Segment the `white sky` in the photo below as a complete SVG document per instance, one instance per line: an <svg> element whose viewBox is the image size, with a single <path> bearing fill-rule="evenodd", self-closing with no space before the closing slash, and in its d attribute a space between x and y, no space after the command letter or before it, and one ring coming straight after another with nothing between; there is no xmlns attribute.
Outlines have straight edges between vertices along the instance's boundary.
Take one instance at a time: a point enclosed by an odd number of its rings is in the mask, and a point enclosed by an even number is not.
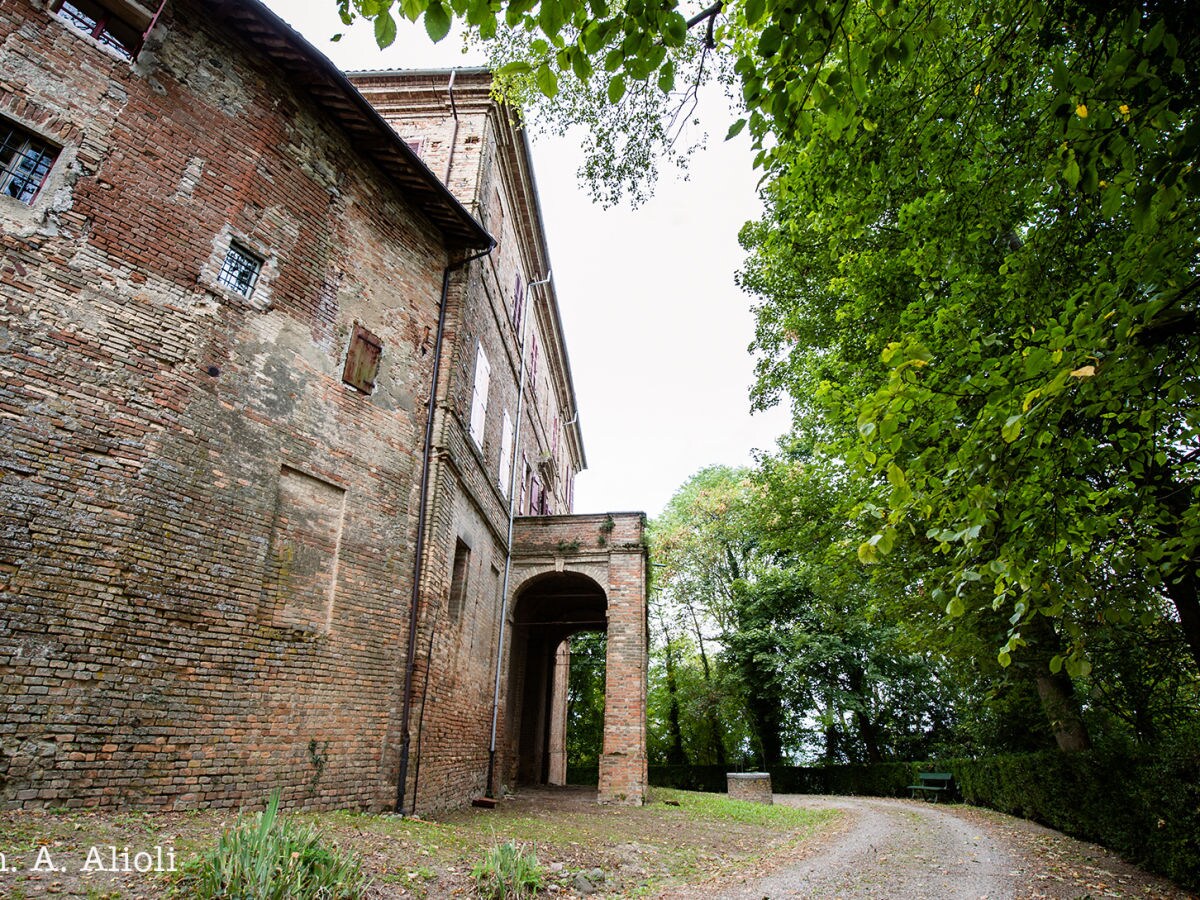
<svg viewBox="0 0 1200 900"><path fill-rule="evenodd" d="M771 449L789 422L784 409L750 416L748 396L754 364L746 349L754 333L749 299L733 283L743 255L736 238L742 224L760 212L747 140L721 141L730 119L719 106L709 111L703 124L714 139L690 161L688 182L664 169L653 198L637 209L600 209L577 183L580 150L567 139L534 138L533 155L554 279L581 414L580 421L589 467L576 481L576 512L643 511L654 517L686 478L708 464L750 464L752 448ZM463 56L453 35L433 46L421 26L402 22L398 42L383 52L376 47L369 26L358 22L338 44L328 37L345 30L337 16L335 0L266 0L267 4L344 70L479 65L480 59Z"/></svg>

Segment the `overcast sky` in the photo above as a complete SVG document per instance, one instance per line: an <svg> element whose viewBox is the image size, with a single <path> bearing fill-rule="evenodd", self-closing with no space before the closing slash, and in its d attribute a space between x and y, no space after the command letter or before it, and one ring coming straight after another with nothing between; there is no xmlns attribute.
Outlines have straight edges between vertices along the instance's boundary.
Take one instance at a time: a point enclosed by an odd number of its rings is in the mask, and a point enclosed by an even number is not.
<svg viewBox="0 0 1200 900"><path fill-rule="evenodd" d="M750 416L748 396L754 364L746 349L754 333L749 299L733 283L743 255L736 238L741 224L759 214L747 141L722 142L730 118L718 104L708 111L709 148L691 159L688 182L664 172L653 198L638 209L598 207L578 184L579 149L568 140L534 137L533 156L554 277L581 415L580 421L589 468L576 480L576 512L641 510L656 516L676 489L697 470L709 464L748 464L753 448L771 449L788 424L783 409ZM453 36L434 46L420 25L402 26L397 44L383 52L375 46L371 29L360 23L335 44L328 37L343 30L333 0L267 0L268 4L344 70L479 65L480 59L463 56Z"/></svg>

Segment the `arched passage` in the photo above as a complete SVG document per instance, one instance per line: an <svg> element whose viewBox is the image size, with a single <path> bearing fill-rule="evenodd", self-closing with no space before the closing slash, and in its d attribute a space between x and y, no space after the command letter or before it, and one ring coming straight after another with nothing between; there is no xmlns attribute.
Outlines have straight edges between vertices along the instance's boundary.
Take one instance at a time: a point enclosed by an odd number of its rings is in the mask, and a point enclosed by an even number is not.
<svg viewBox="0 0 1200 900"><path fill-rule="evenodd" d="M532 578L522 586L515 603L510 696L518 701L510 707L510 726L517 739L517 759L516 776L519 783L538 784L562 780L554 776L553 749L561 751L563 719L566 698L565 685L570 656L564 651L564 642L579 631L607 631L607 599L604 591L591 577L575 572L552 572Z"/></svg>
<svg viewBox="0 0 1200 900"><path fill-rule="evenodd" d="M555 693L555 658L564 639L585 629L606 631L604 735L600 754L598 801L643 804L646 790L646 708L648 637L644 516L638 512L609 514L529 517L515 520L512 554L512 579L508 594L512 637L507 641L506 760L503 769L509 782L545 783L550 773L550 734L556 710L565 716L566 700L565 684Z"/></svg>

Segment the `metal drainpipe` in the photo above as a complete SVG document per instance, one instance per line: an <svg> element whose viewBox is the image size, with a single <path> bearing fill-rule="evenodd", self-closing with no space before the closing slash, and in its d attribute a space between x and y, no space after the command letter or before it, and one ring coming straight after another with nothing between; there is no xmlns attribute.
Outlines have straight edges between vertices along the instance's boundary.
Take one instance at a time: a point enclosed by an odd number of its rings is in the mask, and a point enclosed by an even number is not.
<svg viewBox="0 0 1200 900"><path fill-rule="evenodd" d="M528 283L525 288L527 301L524 305L524 316L519 343L520 364L516 426L513 444L513 467L510 476L505 571L502 585L501 612L495 671L493 703L486 788L485 793L487 797L493 797L499 698L501 679L504 643L512 562L512 546L516 499L515 487L518 471L517 460L520 449L520 439L522 427L522 414L526 375L525 354L526 332L534 311L532 288L547 284L552 280L552 270L548 270L545 279Z"/></svg>
<svg viewBox="0 0 1200 900"><path fill-rule="evenodd" d="M449 149L446 171L444 182L447 187L449 186L459 128L459 120L453 91L457 69L452 69L448 85L448 93L454 122Z"/></svg>
<svg viewBox="0 0 1200 900"><path fill-rule="evenodd" d="M401 729L401 751L395 811L404 815L405 785L407 778L410 748L411 695L414 677L421 575L423 569L426 519L434 424L451 275L453 271L492 252L496 245L494 238L486 249L444 268L434 353L434 358L423 451L411 600L410 605L406 666L404 684Z"/></svg>

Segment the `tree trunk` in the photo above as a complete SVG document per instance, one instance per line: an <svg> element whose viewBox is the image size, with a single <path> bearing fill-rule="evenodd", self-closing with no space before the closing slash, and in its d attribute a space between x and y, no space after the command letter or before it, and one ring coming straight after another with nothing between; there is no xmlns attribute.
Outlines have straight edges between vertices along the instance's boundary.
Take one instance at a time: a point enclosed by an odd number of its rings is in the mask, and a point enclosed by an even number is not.
<svg viewBox="0 0 1200 900"><path fill-rule="evenodd" d="M692 605L688 603L688 608L691 615L702 663L702 668L706 690L709 696L709 702L707 708L707 718L710 728L710 738L717 766L723 768L727 767L720 724L717 718L710 676L710 669L703 638L696 611Z"/></svg>
<svg viewBox="0 0 1200 900"><path fill-rule="evenodd" d="M837 721L832 698L826 696L826 706L823 717L825 719L823 731L824 745L824 759L827 765L837 764L841 744L841 736L837 727Z"/></svg>
<svg viewBox="0 0 1200 900"><path fill-rule="evenodd" d="M1192 560L1190 564L1185 564L1178 578L1166 577L1165 590L1177 610L1183 635L1199 670L1200 668L1200 562ZM1181 524L1192 501L1191 490L1174 478L1166 466L1156 465L1148 468L1144 479L1139 479L1139 487L1152 493L1155 499L1168 513L1160 525L1160 532L1154 540L1162 541L1179 536Z"/></svg>
<svg viewBox="0 0 1200 900"><path fill-rule="evenodd" d="M865 684L865 674L862 669L856 666L849 666L847 672L847 681L856 701L853 713L860 737L863 744L868 762L874 763L883 762L883 755L880 746L879 730L866 711L868 700Z"/></svg>
<svg viewBox="0 0 1200 900"><path fill-rule="evenodd" d="M1059 749L1064 752L1076 752L1090 749L1090 738L1085 724L1081 718L1070 678L1063 672L1051 673L1046 665L1037 671L1035 676L1038 693Z"/></svg>
<svg viewBox="0 0 1200 900"><path fill-rule="evenodd" d="M687 765L687 760L683 747L680 722L680 714L676 687L675 668L669 633L664 628L664 632L667 636L665 661L666 667L666 685L669 699L668 718L669 733L671 740L667 755L667 764L672 765Z"/></svg>
<svg viewBox="0 0 1200 900"><path fill-rule="evenodd" d="M1195 568L1190 568L1176 581L1167 581L1166 592L1174 604L1179 616L1180 624L1186 641L1198 670L1200 670L1200 572Z"/></svg>
<svg viewBox="0 0 1200 900"><path fill-rule="evenodd" d="M779 765L782 761L781 708L781 700L772 692L757 693L749 700L749 710L762 754L763 768Z"/></svg>
<svg viewBox="0 0 1200 900"><path fill-rule="evenodd" d="M1042 707L1058 747L1062 752L1074 752L1090 749L1090 737L1081 716L1072 681L1065 671L1051 672L1049 662L1052 656L1061 650L1061 642L1052 621L1038 614L1022 630L1029 643L1030 664Z"/></svg>

